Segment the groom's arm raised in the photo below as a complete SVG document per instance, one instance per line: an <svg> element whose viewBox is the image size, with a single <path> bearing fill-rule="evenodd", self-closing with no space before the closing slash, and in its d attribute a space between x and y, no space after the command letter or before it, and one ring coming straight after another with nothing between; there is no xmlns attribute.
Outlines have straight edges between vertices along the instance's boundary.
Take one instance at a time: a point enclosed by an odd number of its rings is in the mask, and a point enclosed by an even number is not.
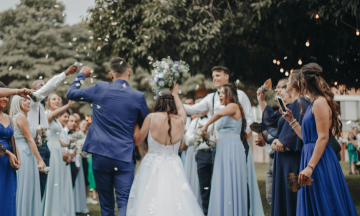
<svg viewBox="0 0 360 216"><path fill-rule="evenodd" d="M82 89L80 89L80 88L86 77L90 77L91 75L90 70L91 72L91 69L85 66L81 69L81 70L79 74L78 74L73 82L70 87L66 95L67 99L77 101L84 101L91 102L94 95L94 93L95 85Z"/></svg>

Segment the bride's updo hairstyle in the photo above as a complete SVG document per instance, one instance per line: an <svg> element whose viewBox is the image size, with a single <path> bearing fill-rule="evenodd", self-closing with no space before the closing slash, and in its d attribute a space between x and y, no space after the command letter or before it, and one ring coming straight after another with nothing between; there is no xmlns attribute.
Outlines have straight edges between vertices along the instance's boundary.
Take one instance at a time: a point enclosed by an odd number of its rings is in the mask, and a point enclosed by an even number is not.
<svg viewBox="0 0 360 216"><path fill-rule="evenodd" d="M170 114L172 114L177 115L178 113L175 102L173 94L169 91L165 90L160 92L157 99L155 103L154 112L167 112L168 117L168 121L169 127L168 133L170 137L170 142L172 145L171 128L172 130L171 122L171 118Z"/></svg>
<svg viewBox="0 0 360 216"><path fill-rule="evenodd" d="M314 63L310 63L303 66L300 70L300 95L305 95L309 93L314 96L315 99L321 96L325 98L332 112L332 129L336 137L341 135L341 127L340 121L338 117L339 113L339 106L334 100L334 95L330 87L327 83L322 76L323 70L318 64Z"/></svg>
<svg viewBox="0 0 360 216"><path fill-rule="evenodd" d="M228 97L230 99L230 103L236 103L239 107L241 112L242 118L242 127L240 135L242 141L245 139L247 135L245 131L247 126L246 118L243 109L238 100L237 89L235 85L231 83L221 86L224 89L225 99L226 102Z"/></svg>

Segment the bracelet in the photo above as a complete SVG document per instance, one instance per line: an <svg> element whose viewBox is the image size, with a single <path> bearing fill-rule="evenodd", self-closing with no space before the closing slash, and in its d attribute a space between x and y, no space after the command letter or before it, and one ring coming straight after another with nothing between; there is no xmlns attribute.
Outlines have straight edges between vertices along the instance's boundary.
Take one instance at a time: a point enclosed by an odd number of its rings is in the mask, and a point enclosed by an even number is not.
<svg viewBox="0 0 360 216"><path fill-rule="evenodd" d="M299 125L296 121L296 123L293 127L292 125L292 129L294 129Z"/></svg>
<svg viewBox="0 0 360 216"><path fill-rule="evenodd" d="M314 167L310 165L308 165L306 166L312 168L313 172L314 171Z"/></svg>
<svg viewBox="0 0 360 216"><path fill-rule="evenodd" d="M290 126L294 124L296 121L296 119L294 119L290 124Z"/></svg>
<svg viewBox="0 0 360 216"><path fill-rule="evenodd" d="M16 89L16 96L18 93L18 89Z"/></svg>

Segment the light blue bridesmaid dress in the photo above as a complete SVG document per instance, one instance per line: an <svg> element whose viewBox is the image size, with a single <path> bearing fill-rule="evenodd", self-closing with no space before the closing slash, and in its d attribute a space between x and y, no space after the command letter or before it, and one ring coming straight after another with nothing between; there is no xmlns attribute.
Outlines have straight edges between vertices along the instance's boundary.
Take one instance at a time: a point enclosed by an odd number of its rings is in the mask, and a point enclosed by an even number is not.
<svg viewBox="0 0 360 216"><path fill-rule="evenodd" d="M17 118L22 113L18 113L13 117L14 129L14 136L21 160L21 165L19 169L16 173L17 179L16 206L16 212L18 216L22 215L37 216L42 214L41 194L39 172L37 165L38 163L35 157L25 136L20 129L16 123ZM30 123L29 126L30 130L34 140L36 136L36 130Z"/></svg>
<svg viewBox="0 0 360 216"><path fill-rule="evenodd" d="M198 151L193 149L193 145L189 145L191 146L188 146L185 159L185 163L184 168L185 174L189 182L189 184L200 206L202 206L201 194L200 190L200 186L199 179L197 171L197 163L195 157Z"/></svg>
<svg viewBox="0 0 360 216"><path fill-rule="evenodd" d="M45 205L44 210L44 216L61 216L63 212L63 205L64 183L65 179L63 165L62 149L61 145L59 141L60 135L62 131L62 126L58 120L54 119L50 125L50 135L47 144L51 153L50 160L50 165L51 169L48 175L46 189L43 200Z"/></svg>
<svg viewBox="0 0 360 216"><path fill-rule="evenodd" d="M253 165L252 155L251 151L249 151L247 164L245 150L240 138L240 134L242 127L242 117L238 122L229 116L225 116L217 121L216 126L219 135L217 141L216 152L211 188L208 216L244 216L251 215L262 216L264 215ZM248 194L248 186L249 188L249 197Z"/></svg>

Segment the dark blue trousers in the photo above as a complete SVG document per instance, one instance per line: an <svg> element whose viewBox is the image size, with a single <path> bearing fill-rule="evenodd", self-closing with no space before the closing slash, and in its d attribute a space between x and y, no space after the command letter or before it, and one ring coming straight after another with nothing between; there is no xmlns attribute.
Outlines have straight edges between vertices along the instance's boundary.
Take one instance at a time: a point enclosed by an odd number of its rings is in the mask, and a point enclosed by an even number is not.
<svg viewBox="0 0 360 216"><path fill-rule="evenodd" d="M79 171L78 167L76 166L75 162L71 162L70 164L71 168L72 182L72 187L74 188L77 175L78 175Z"/></svg>
<svg viewBox="0 0 360 216"><path fill-rule="evenodd" d="M118 208L118 216L126 216L126 210L131 186L134 179L135 162L125 162L102 156L94 154L92 154L93 163L92 164L97 190L99 194L99 198L101 207L101 216L114 216L115 201L114 200L114 188L115 190L116 200Z"/></svg>
<svg viewBox="0 0 360 216"><path fill-rule="evenodd" d="M202 203L202 208L205 216L208 212L209 201L211 188L211 182L213 170L213 167L212 152L200 152L200 151L196 154L197 170L199 180L200 188Z"/></svg>
<svg viewBox="0 0 360 216"><path fill-rule="evenodd" d="M45 162L46 166L50 166L50 151L46 143L43 143L41 147L38 146L38 150L40 155L44 162ZM47 174L40 172L39 171L40 177L40 182L41 194L41 198L43 198L44 193L47 180Z"/></svg>

